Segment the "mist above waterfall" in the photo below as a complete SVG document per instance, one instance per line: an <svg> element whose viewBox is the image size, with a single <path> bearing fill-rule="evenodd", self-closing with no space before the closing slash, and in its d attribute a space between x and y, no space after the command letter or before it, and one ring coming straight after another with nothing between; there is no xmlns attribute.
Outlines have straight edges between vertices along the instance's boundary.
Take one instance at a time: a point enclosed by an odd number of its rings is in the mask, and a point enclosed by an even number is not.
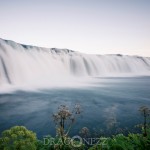
<svg viewBox="0 0 150 150"><path fill-rule="evenodd" d="M16 43L16 42L0 39L0 86L39 86L44 87L65 84L70 84L74 81L80 81L84 78L95 77L120 76L125 76L150 75L150 58L146 57L131 56L117 55L92 55L84 54L67 49L45 48L20 44Z"/></svg>

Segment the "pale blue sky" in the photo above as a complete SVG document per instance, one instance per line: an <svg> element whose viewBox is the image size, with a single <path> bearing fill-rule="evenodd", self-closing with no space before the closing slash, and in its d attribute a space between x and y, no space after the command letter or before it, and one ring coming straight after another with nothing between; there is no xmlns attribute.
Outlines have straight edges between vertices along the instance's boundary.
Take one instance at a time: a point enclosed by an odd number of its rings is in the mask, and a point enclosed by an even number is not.
<svg viewBox="0 0 150 150"><path fill-rule="evenodd" d="M124 54L135 55L150 56L150 0L0 0L0 36L1 38L13 40L21 43L35 45L45 47L49 47L66 48L86 53L107 54L114 54L119 53Z"/></svg>

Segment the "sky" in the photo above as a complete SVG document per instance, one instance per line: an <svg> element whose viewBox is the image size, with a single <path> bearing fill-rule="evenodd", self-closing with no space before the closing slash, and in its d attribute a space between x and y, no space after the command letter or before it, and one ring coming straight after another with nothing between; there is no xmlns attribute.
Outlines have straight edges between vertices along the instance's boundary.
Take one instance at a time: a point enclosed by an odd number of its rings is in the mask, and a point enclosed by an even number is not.
<svg viewBox="0 0 150 150"><path fill-rule="evenodd" d="M11 40L15 41L19 43L51 48L55 47L58 48L66 48L84 53L93 54L114 54L137 55L146 56L150 57L150 0L0 0L0 38Z"/></svg>

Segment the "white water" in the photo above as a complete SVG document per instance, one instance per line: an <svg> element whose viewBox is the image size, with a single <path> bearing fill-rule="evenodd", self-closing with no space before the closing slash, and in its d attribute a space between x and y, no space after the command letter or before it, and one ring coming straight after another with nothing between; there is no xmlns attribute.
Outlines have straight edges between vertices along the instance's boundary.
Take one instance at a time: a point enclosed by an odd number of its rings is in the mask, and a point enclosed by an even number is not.
<svg viewBox="0 0 150 150"><path fill-rule="evenodd" d="M110 76L122 76L145 75L150 75L150 58L133 56L111 55L90 55L72 51L65 49L53 49L43 48L32 46L28 46L19 44L12 41L7 41L0 38L0 87L17 86L30 86L28 85L45 87L47 86L60 85L66 83L70 83L75 79L81 77L81 79L91 76L93 77Z"/></svg>

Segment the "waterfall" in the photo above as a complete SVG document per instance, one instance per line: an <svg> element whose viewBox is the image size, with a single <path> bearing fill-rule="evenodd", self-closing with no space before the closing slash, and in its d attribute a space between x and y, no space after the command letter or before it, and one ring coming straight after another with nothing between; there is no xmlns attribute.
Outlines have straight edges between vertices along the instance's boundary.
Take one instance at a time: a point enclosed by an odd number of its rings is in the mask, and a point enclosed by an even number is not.
<svg viewBox="0 0 150 150"><path fill-rule="evenodd" d="M66 49L46 48L39 47L20 44L12 41L0 39L0 86L4 84L15 85L34 84L38 84L36 83L47 85L45 84L50 84L56 80L57 81L66 80L71 78L90 77L96 77L115 76L150 75L150 58L146 57L131 56L119 55L121 54L115 55L92 55L84 54L70 50Z"/></svg>

